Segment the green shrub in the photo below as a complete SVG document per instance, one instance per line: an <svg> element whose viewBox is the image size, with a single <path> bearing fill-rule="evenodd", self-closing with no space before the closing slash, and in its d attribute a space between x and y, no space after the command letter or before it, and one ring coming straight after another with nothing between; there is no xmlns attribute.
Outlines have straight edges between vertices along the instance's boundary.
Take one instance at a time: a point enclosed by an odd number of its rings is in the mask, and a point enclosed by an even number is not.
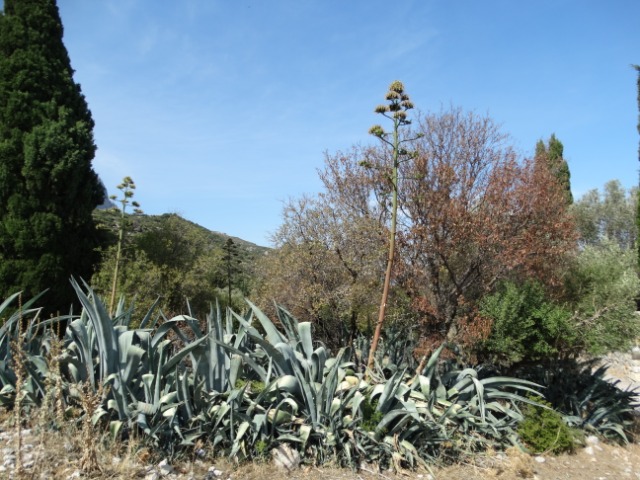
<svg viewBox="0 0 640 480"><path fill-rule="evenodd" d="M564 452L572 452L580 441L580 432L567 426L560 413L552 409L551 404L540 397L530 397L530 399L543 406L528 405L523 409L524 419L519 425L517 432L522 440L533 453L544 453L551 452L557 454Z"/></svg>
<svg viewBox="0 0 640 480"><path fill-rule="evenodd" d="M485 297L481 303L480 315L492 320L491 334L480 346L480 354L496 364L508 367L521 362L546 362L573 351L577 345L578 334L569 311L548 300L541 284L528 282L521 286L508 282L495 294Z"/></svg>
<svg viewBox="0 0 640 480"><path fill-rule="evenodd" d="M379 424L385 415L377 409L378 403L377 399L372 402L369 398L365 398L361 403L362 419L361 427L366 431L373 432Z"/></svg>
<svg viewBox="0 0 640 480"><path fill-rule="evenodd" d="M269 452L268 447L269 449L269 444L267 441L263 440L258 440L255 444L255 449L256 453L259 458L265 458L267 457Z"/></svg>
<svg viewBox="0 0 640 480"><path fill-rule="evenodd" d="M261 381L257 380L241 379L236 379L235 388L240 389L248 384L247 390L253 394L258 395L264 391L265 387L265 383Z"/></svg>
<svg viewBox="0 0 640 480"><path fill-rule="evenodd" d="M567 276L566 282L567 300L583 335L585 349L595 356L606 352L626 349L640 334L640 324L636 315L636 307L635 298L640 290L640 280L636 271L636 254L634 250L621 249L615 241L604 241L599 245L585 247L577 257Z"/></svg>

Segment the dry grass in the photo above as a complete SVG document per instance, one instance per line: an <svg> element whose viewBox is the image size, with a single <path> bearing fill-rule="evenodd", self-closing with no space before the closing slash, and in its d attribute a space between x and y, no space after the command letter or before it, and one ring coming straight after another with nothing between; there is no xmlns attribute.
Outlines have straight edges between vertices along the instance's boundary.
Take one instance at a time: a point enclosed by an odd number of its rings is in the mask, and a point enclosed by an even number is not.
<svg viewBox="0 0 640 480"><path fill-rule="evenodd" d="M14 372L16 376L14 419L15 432L14 436L15 440L15 454L16 458L14 474L17 479L23 478L24 470L22 462L22 425L23 421L22 414L22 402L23 396L22 387L24 379L25 370L24 361L24 352L22 346L22 333L20 330L17 340L11 342L10 346L14 365ZM22 295L18 295L18 299L20 316L19 317L19 327L21 330L23 321L22 314Z"/></svg>
<svg viewBox="0 0 640 480"><path fill-rule="evenodd" d="M517 447L512 447L506 450L508 460L506 469L518 478L528 479L534 477L534 462L531 456L525 453Z"/></svg>
<svg viewBox="0 0 640 480"><path fill-rule="evenodd" d="M14 435L15 443L15 453L16 457L15 468L15 476L20 479L23 475L22 454L22 401L22 387L24 376L24 357L20 339L11 343L12 358L15 363L14 370L16 377L15 398L15 402L13 419L15 431Z"/></svg>
<svg viewBox="0 0 640 480"><path fill-rule="evenodd" d="M452 466L435 470L435 479L440 480L516 480L536 478L543 480L562 478L566 480L583 480L591 478L625 478L625 471L638 472L640 467L640 446L634 445L626 449L603 445L603 451L598 453L597 462L583 452L559 457L547 457L546 463L538 464L529 456L516 449L510 449L502 453L489 451ZM289 472L276 468L271 461L256 461L238 465L215 457L212 451L205 446L207 453L203 458L195 454L196 448L171 462L175 470L176 478L183 480L193 477L199 479L204 478L212 464L222 471L221 480L233 479L256 480L283 478L290 480L384 480L429 479L429 473L423 471L404 473L378 472L375 466L368 466L358 471L338 468L330 465L321 467L305 466ZM33 467L24 468L22 478L65 480L75 472L82 472L85 441L83 437L83 421L71 422L62 430L48 428L46 435L23 431L23 446L34 444L34 451L38 458ZM93 426L91 443L95 446L95 458L101 469L81 474L81 478L119 479L134 478L145 478L162 459L158 453L136 438L115 442L111 441L106 431ZM13 412L0 413L0 431L14 431ZM24 427L31 427L31 432L36 432L40 428L25 421ZM35 422L40 417L33 417Z"/></svg>
<svg viewBox="0 0 640 480"><path fill-rule="evenodd" d="M82 389L81 402L84 413L85 412L82 423L82 430L81 434L82 442L82 456L80 460L80 470L85 473L101 472L102 470L98 459L97 444L95 441L95 434L93 426L93 418L102 402L104 390L102 385L95 393L89 383L84 383Z"/></svg>

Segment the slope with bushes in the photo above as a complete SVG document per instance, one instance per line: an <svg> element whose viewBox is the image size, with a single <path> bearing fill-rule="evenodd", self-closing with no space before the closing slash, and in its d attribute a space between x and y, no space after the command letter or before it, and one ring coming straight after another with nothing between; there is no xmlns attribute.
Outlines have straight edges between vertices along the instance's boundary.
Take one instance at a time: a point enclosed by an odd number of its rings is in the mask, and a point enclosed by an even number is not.
<svg viewBox="0 0 640 480"><path fill-rule="evenodd" d="M185 310L188 301L191 312L203 315L209 310L209 304L218 300L225 306L228 302L228 286L232 287L232 306L237 308L243 306L243 298L250 292L255 263L268 249L234 237L210 231L175 214L157 215L126 215L127 224L117 297L123 297L127 306L134 302L144 309L149 307L159 296L161 305L165 311L178 312ZM102 261L91 281L97 292L106 298L111 287L116 256L117 233L120 227L120 215L117 210L96 210L94 215L102 233ZM231 239L237 253L237 264L230 274L225 259L225 245Z"/></svg>

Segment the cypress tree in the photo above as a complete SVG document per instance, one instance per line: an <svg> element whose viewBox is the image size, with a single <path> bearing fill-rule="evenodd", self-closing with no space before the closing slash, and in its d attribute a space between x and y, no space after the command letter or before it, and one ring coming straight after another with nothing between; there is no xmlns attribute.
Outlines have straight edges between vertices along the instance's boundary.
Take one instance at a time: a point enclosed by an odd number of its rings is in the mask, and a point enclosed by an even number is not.
<svg viewBox="0 0 640 480"><path fill-rule="evenodd" d="M0 296L4 297L20 289L27 298L49 288L44 302L49 313L66 312L75 297L69 284L70 276L90 278L96 258L95 250L97 237L91 211L103 201L103 191L91 164L96 150L93 138L93 120L79 85L75 83L69 57L63 42L63 28L55 0L4 0L4 9L0 14Z"/></svg>
<svg viewBox="0 0 640 480"><path fill-rule="evenodd" d="M637 254L638 258L638 265L640 268L640 187L638 193L637 209L636 216L637 234L638 236L636 244L638 250ZM640 65L633 65L633 69L634 67L638 73L637 78L637 93L638 113L639 111L637 129L640 136ZM640 163L640 144L639 142L638 159ZM640 179L639 181L639 187L640 185Z"/></svg>
<svg viewBox="0 0 640 480"><path fill-rule="evenodd" d="M222 248L223 252L222 260L225 264L227 287L228 292L227 306L231 308L232 288L235 277L241 273L241 262L240 253L237 245L232 238L228 238Z"/></svg>
<svg viewBox="0 0 640 480"><path fill-rule="evenodd" d="M546 158L547 164L551 171L555 176L562 187L565 194L566 204L569 205L573 203L573 197L571 192L570 175L568 164L563 156L563 145L553 133L546 145L541 139L536 145L536 157L542 158Z"/></svg>

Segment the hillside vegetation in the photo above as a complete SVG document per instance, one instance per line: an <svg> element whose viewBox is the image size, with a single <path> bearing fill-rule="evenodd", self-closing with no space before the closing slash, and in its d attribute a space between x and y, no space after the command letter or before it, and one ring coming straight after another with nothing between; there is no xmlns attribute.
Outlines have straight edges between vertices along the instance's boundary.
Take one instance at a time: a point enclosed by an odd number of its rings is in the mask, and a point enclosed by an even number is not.
<svg viewBox="0 0 640 480"><path fill-rule="evenodd" d="M268 249L237 238L208 230L175 214L154 215L136 214L127 214L117 299L122 298L126 307L134 302L142 308L148 308L160 297L159 307L168 313L185 311L189 302L192 313L209 312L209 304L218 301L224 309L229 303L228 287L231 286L231 305L243 309L243 298L251 291L256 263ZM114 272L115 254L121 220L120 212L116 209L94 211L94 215L101 237L101 248L102 262L91 280L97 292L105 298L109 297Z"/></svg>

